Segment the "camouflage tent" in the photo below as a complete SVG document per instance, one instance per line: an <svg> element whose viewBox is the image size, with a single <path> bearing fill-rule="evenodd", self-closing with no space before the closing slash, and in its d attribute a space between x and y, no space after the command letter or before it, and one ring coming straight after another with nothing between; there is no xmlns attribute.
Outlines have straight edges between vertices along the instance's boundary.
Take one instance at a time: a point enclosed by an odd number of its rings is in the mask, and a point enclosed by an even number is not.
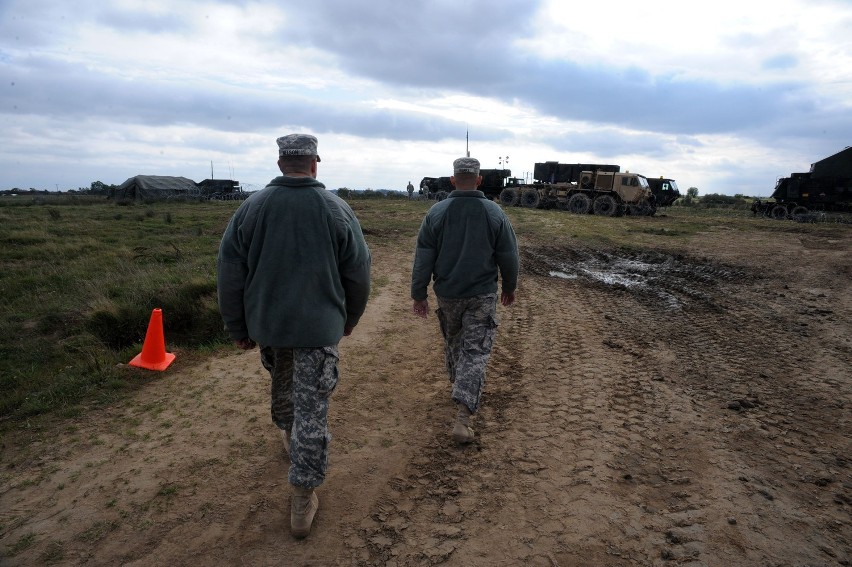
<svg viewBox="0 0 852 567"><path fill-rule="evenodd" d="M199 197L201 193L199 186L193 181L184 177L157 176L147 175L138 175L128 179L110 193L109 197L119 201L138 201L195 198Z"/></svg>

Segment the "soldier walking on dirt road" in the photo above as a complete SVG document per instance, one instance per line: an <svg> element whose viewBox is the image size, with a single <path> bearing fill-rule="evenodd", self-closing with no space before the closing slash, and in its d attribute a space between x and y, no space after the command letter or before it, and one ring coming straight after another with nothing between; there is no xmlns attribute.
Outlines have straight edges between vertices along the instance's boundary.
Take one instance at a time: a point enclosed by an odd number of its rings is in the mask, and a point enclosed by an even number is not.
<svg viewBox="0 0 852 567"><path fill-rule="evenodd" d="M279 428L290 462L288 479L293 488L291 507L291 532L298 539L308 535L319 504L314 489L324 482L327 467L329 442L328 419L329 399L338 381L338 344L342 336L349 336L365 310L370 288L371 256L358 221L350 207L317 180L317 139L310 135L292 134L278 138L280 176L273 179L264 189L250 196L236 211L223 235L218 256L218 300L226 331L240 348L248 350L260 345L261 362L271 375L271 410L273 423Z"/></svg>
<svg viewBox="0 0 852 567"><path fill-rule="evenodd" d="M445 344L445 364L452 386L452 399L457 403L458 411L452 434L453 440L460 444L471 443L476 436L470 426L470 416L478 410L485 379L485 372L497 327L496 310L498 271L502 279L501 302L505 307L514 304L519 268L517 240L511 223L499 205L487 199L477 188L482 181L479 161L468 156L454 160L451 182L455 188L446 199L432 206L423 221L418 236L412 273L411 294L414 314L426 318L429 310L427 291L430 280L434 281L433 286L438 305L436 312Z"/></svg>

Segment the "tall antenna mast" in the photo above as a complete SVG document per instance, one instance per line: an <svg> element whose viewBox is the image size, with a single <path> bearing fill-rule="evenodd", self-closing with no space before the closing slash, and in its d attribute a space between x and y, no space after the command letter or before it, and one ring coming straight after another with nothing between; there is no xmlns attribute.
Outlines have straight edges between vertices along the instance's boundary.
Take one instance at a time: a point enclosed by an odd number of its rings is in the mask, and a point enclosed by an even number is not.
<svg viewBox="0 0 852 567"><path fill-rule="evenodd" d="M466 157L470 157L469 146L469 131L466 131Z"/></svg>
<svg viewBox="0 0 852 567"><path fill-rule="evenodd" d="M211 180L214 179L213 166L213 162L211 159Z"/></svg>

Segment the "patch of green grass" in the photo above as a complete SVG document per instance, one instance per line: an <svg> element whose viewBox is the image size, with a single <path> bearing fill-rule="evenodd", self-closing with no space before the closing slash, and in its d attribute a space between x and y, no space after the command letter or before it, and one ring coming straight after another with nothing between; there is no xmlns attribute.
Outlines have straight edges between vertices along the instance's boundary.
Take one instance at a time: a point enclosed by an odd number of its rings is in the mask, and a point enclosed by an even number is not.
<svg viewBox="0 0 852 567"><path fill-rule="evenodd" d="M168 484L170 485L165 485L161 487L157 494L157 496L166 498L170 498L176 495L178 491L178 486L173 484Z"/></svg>
<svg viewBox="0 0 852 567"><path fill-rule="evenodd" d="M5 322L0 328L0 417L5 418L3 427L13 427L21 419L57 411L57 417L72 418L81 414L80 403L110 403L143 383L138 372L119 366L140 352L153 308L162 308L167 345L191 349L203 344L208 350L227 343L216 303L215 262L220 236L238 203L156 203L139 207L129 206L122 215L113 203L65 199L50 202L50 208L33 203L0 206L0 318ZM133 209L144 221L136 221Z"/></svg>

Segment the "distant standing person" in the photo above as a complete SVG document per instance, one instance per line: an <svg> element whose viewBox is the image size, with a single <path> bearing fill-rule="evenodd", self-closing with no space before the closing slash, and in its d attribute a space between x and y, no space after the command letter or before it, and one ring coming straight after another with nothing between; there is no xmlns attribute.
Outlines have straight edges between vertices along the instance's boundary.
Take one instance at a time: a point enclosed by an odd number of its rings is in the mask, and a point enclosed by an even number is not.
<svg viewBox="0 0 852 567"><path fill-rule="evenodd" d="M261 362L271 375L271 419L279 429L290 461L288 479L293 488L291 507L291 533L299 539L308 535L319 504L315 490L325 479L330 438L327 424L329 401L338 381L338 344L342 336L350 335L365 309L370 289L371 256L358 221L350 207L317 180L317 138L303 134L290 134L277 139L281 176L274 178L264 189L250 196L236 211L223 235L218 256L218 300L225 328L238 347L248 350L260 345Z"/></svg>
<svg viewBox="0 0 852 567"><path fill-rule="evenodd" d="M436 313L445 344L445 362L452 388L452 398L458 409L451 437L459 444L468 444L476 438L470 426L470 417L479 409L487 362L490 356L497 325L496 310L498 274L502 279L501 302L505 307L514 304L519 270L517 241L512 225L499 205L487 199L477 188L482 181L479 161L465 156L453 162L454 175L449 179L455 188L446 199L432 206L423 221L418 235L412 273L411 294L414 314L426 319L429 309L427 289L431 279L438 306Z"/></svg>
<svg viewBox="0 0 852 567"><path fill-rule="evenodd" d="M407 190L409 198L410 199L412 199L413 198L413 194L414 188L411 182L412 181L409 181L407 186Z"/></svg>

